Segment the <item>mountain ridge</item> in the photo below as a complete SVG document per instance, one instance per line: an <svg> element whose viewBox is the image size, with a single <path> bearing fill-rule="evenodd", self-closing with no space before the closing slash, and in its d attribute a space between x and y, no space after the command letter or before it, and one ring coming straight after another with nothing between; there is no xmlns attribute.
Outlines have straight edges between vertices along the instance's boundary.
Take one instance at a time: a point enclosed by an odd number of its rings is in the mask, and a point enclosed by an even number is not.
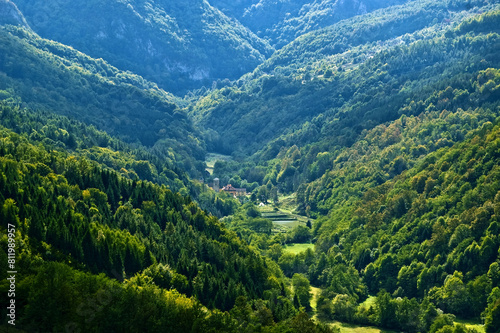
<svg viewBox="0 0 500 333"><path fill-rule="evenodd" d="M268 40L278 49L284 46L300 36L309 32L332 25L342 20L367 13L377 9L407 3L407 0L380 1L353 1L321 0L309 1L305 0L297 1L270 1L266 0L229 3L223 0L213 0L210 2L225 12L235 17L259 36Z"/></svg>
<svg viewBox="0 0 500 333"><path fill-rule="evenodd" d="M136 2L108 0L103 2L88 2L76 6L70 1L59 0L53 3L33 2L22 0L15 1L34 30L40 35L72 46L94 57L101 57L122 70L131 70L158 84L167 90L178 93L204 85L211 85L212 81L228 78L235 79L254 67L273 51L271 47L237 22L226 17L223 13L201 0L184 2L146 1ZM89 20L80 20L84 15ZM219 59L223 60L226 64L220 64ZM146 61L149 66L142 66Z"/></svg>
<svg viewBox="0 0 500 333"><path fill-rule="evenodd" d="M201 135L187 116L176 104L177 99L172 95L159 88L156 84L145 80L136 74L120 71L101 59L94 59L70 47L41 38L37 35L22 28L7 25L0 28L1 45L0 70L2 98L16 104L66 115L95 126L130 143L150 147L166 160L174 160L193 176L198 177L203 171L205 148L201 140Z"/></svg>
<svg viewBox="0 0 500 333"><path fill-rule="evenodd" d="M30 28L25 19L23 15L19 10L15 4L9 0L2 0L0 3L0 25L6 24L19 25L25 28L30 29Z"/></svg>
<svg viewBox="0 0 500 333"><path fill-rule="evenodd" d="M417 40L430 38L444 34L447 29L454 29L446 23L431 23L438 17L442 17L442 11L447 12L449 4L434 4L442 10L429 12L425 9L430 1L415 1L415 8L397 7L393 9L379 12L376 20L371 20L364 24L363 18L355 18L328 28L307 34L299 38L288 46L278 51L252 73L244 77L234 85L202 97L189 112L203 128L214 129L223 140L208 145L216 146L223 153L252 154L263 147L270 138L277 138L286 131L296 130L306 122L323 113L331 113L333 109L342 109L349 98L355 93L354 88L362 78L355 77L360 73L359 67L385 49L395 49L408 43L396 32L387 32L382 27L391 28L395 31L402 26L413 31L412 34L403 33L409 44ZM272 108L278 112L285 112L280 123L271 122L273 115ZM351 76L353 81L347 84L339 86L339 78L346 78ZM352 22L360 23L355 30L349 28ZM347 42L342 42L343 35L352 36ZM256 137L246 135L241 129L246 129ZM386 47L380 45L384 38L388 38ZM458 11L458 21L464 20ZM436 27L429 32L429 25ZM365 45L361 48L357 49L357 45ZM422 58L422 63L429 61Z"/></svg>

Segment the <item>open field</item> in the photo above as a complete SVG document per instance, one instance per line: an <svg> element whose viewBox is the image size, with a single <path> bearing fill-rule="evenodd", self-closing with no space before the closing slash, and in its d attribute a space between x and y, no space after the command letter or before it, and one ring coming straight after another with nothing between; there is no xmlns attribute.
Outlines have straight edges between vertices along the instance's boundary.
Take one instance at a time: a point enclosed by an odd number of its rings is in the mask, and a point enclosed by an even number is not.
<svg viewBox="0 0 500 333"><path fill-rule="evenodd" d="M298 254L298 253L306 251L309 248L313 250L314 250L314 244L308 243L303 244L295 243L294 244L290 244L286 245L283 249L285 253L289 253Z"/></svg>
<svg viewBox="0 0 500 333"><path fill-rule="evenodd" d="M371 327L367 327L344 323L337 321L322 321L330 326L335 326L339 328L341 333L396 333L396 331L391 331L378 328L370 326ZM455 323L464 325L468 328L473 329L480 333L485 333L484 325L474 321L456 319ZM317 299L322 289L312 287L313 299L310 303L313 308L316 312ZM375 306L376 296L371 296L361 304L359 305L367 308L371 306Z"/></svg>
<svg viewBox="0 0 500 333"><path fill-rule="evenodd" d="M478 332L481 333L485 333L484 325L481 324L477 322L473 321L464 320L456 319L455 322L461 324L465 325L468 328L474 329Z"/></svg>
<svg viewBox="0 0 500 333"><path fill-rule="evenodd" d="M281 197L278 206L268 205L259 207L259 211L261 212L262 216L271 220L272 220L276 228L276 232L285 232L289 229L293 228L299 225L304 225L309 221L314 224L314 220L305 216L297 215L292 212L296 209L294 195L290 195L285 197Z"/></svg>
<svg viewBox="0 0 500 333"><path fill-rule="evenodd" d="M300 223L299 221L293 220L286 220L282 221L273 221L274 224L285 227L290 228L290 229L295 227L299 225Z"/></svg>
<svg viewBox="0 0 500 333"><path fill-rule="evenodd" d="M336 321L327 322L328 325L333 327L334 326L339 327L341 333L396 333L396 331L391 331L378 328L374 327L366 327L349 324ZM457 320L454 322L466 325L467 328L472 328L476 330L480 333L485 333L484 326L480 324L473 322L461 320Z"/></svg>
<svg viewBox="0 0 500 333"><path fill-rule="evenodd" d="M392 331L380 329L381 328L371 327L367 327L354 325L343 323L336 321L332 321L334 322L329 322L328 325L333 327L335 326L340 328L340 332L343 333L396 333L396 331Z"/></svg>
<svg viewBox="0 0 500 333"><path fill-rule="evenodd" d="M293 215L283 211L277 210L268 204L267 206L259 207L259 211L262 213L262 217L270 219L277 227L285 227L283 228L277 228L286 231L289 227L290 229L306 222L300 220L297 215Z"/></svg>

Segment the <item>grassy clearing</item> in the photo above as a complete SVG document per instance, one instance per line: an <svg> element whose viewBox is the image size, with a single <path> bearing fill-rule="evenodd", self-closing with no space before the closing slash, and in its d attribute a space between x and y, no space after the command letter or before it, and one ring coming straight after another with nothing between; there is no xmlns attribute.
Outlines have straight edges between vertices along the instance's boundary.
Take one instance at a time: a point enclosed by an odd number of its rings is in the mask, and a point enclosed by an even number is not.
<svg viewBox="0 0 500 333"><path fill-rule="evenodd" d="M295 221L291 220L293 221L273 221L273 222L276 226L280 226L286 228L285 231L289 231L291 229L301 224L299 221Z"/></svg>
<svg viewBox="0 0 500 333"><path fill-rule="evenodd" d="M279 203L280 209L290 211L290 212L296 209L296 206L295 193L292 194L287 196L280 196L279 199Z"/></svg>
<svg viewBox="0 0 500 333"><path fill-rule="evenodd" d="M277 212L271 204L268 204L264 206L257 206L258 210L262 213L264 214L267 213L272 213Z"/></svg>
<svg viewBox="0 0 500 333"><path fill-rule="evenodd" d="M394 331L390 331L381 329L374 327L367 327L354 325L343 323L336 321L332 321L334 322L329 322L327 323L328 325L333 327L335 326L339 328L341 333L397 333Z"/></svg>
<svg viewBox="0 0 500 333"><path fill-rule="evenodd" d="M273 221L275 228L278 230L286 232L290 229L302 224L306 223L308 219L306 217L293 214L289 211L285 210L280 207L279 209L271 205L267 205L263 206L259 206L258 208L263 217L267 218Z"/></svg>
<svg viewBox="0 0 500 333"><path fill-rule="evenodd" d="M214 166L217 161L228 161L232 160L232 157L228 155L225 155L213 153L207 153L206 156L205 162L207 166L206 170L212 175Z"/></svg>
<svg viewBox="0 0 500 333"><path fill-rule="evenodd" d="M484 325L482 325L479 323L475 321L471 321L465 320L456 319L455 322L461 324L465 325L468 328L474 329L480 333L485 333Z"/></svg>
<svg viewBox="0 0 500 333"><path fill-rule="evenodd" d="M314 244L307 243L303 244L295 243L293 244L289 244L285 246L283 250L284 250L285 253L290 253L297 254L305 251L310 248L310 249L314 250Z"/></svg>
<svg viewBox="0 0 500 333"><path fill-rule="evenodd" d="M278 205L273 205L269 204L267 205L258 207L259 211L261 212L262 216L268 218L272 220L276 229L276 232L285 232L299 225L304 225L309 221L314 224L314 220L305 216L298 215L293 213L296 208L295 198L295 194L286 196L281 196Z"/></svg>
<svg viewBox="0 0 500 333"><path fill-rule="evenodd" d="M315 313L317 309L317 300L321 292L321 288L311 287L311 290L312 298L310 303L312 308Z"/></svg>
<svg viewBox="0 0 500 333"><path fill-rule="evenodd" d="M279 201L279 210L282 212L294 217L295 218L299 221L305 223L309 220L312 222L314 220L305 216L299 215L293 213L297 207L296 201L295 198L295 193L292 194L287 196L280 196Z"/></svg>

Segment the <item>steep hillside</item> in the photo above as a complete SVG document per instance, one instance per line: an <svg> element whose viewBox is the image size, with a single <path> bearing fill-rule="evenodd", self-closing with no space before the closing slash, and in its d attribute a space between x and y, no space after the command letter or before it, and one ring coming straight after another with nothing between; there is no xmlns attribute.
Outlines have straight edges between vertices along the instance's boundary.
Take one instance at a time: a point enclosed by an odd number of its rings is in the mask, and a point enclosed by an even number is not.
<svg viewBox="0 0 500 333"><path fill-rule="evenodd" d="M202 98L190 112L203 127L214 129L209 136L215 140L209 143L209 148L227 153L252 154L280 135L294 131L316 118L317 134L331 125L340 131L355 129L351 125L357 122L354 133L395 116L390 114L394 108L382 106L400 103L410 96L414 88L463 71L462 62L469 62L471 56L483 57L495 53L495 44L485 41L486 47L480 50L470 44L464 49L444 32L451 27L442 23L444 13L458 22L472 13L460 11L452 12L454 7L447 3L436 4L432 11L426 11L429 1L418 1L411 7L386 10L373 15L368 14L364 19L354 19L301 37L260 66L253 74L244 77L234 85L214 92ZM273 158L279 151L281 143L277 141L265 159ZM392 49L400 50L406 57L379 52ZM320 138L316 135L306 137L307 142L313 142ZM360 112L370 118L370 122L360 121ZM436 38L431 42L414 42L429 38ZM480 63L474 62L474 66L485 69ZM351 144L354 136L342 144ZM412 89L400 89L406 85ZM354 26L358 29L348 28Z"/></svg>
<svg viewBox="0 0 500 333"><path fill-rule="evenodd" d="M306 0L291 1L285 0L274 1L264 0L251 0L239 1L217 0L211 0L210 3L229 15L236 18L255 33L259 36L268 40L273 44L275 44L273 33L277 33L275 30L278 24L285 25L283 21L292 17L297 17L302 8L310 4L314 1Z"/></svg>
<svg viewBox="0 0 500 333"><path fill-rule="evenodd" d="M24 17L15 4L9 0L0 0L0 25L9 24L14 25L18 25L30 29Z"/></svg>
<svg viewBox="0 0 500 333"><path fill-rule="evenodd" d="M407 45L420 39L431 38L447 29L451 28L457 25L465 18L491 9L488 1L480 1L476 3L477 7L470 7L470 3L465 1L413 1L404 5L398 6L388 6L389 8L363 14L350 19L346 19L324 29L316 29L312 32L303 35L281 49L262 65L258 68L265 72L272 72L279 66L291 70L296 71L303 67L312 66L315 71L320 66L353 67L352 65L360 63L384 49L396 46Z"/></svg>
<svg viewBox="0 0 500 333"><path fill-rule="evenodd" d="M0 102L0 106L5 106L0 119L0 125L18 134L29 138L33 144L43 144L46 148L77 155L98 163L104 168L116 171L124 178L134 181L143 180L166 186L172 191L181 193L185 196L189 196L195 201L206 211L215 216L220 217L232 214L238 205L238 201L232 197L210 191L195 178L190 178L187 171L191 168L189 156L185 156L179 161L173 153L164 151L158 147L150 148L127 143L120 140L81 122L46 111L34 111L30 109L25 109L6 107L12 103Z"/></svg>
<svg viewBox="0 0 500 333"><path fill-rule="evenodd" d="M237 18L239 20L249 8L258 4L261 0L237 0L233 1L229 0L210 0L210 4L223 12L228 16Z"/></svg>
<svg viewBox="0 0 500 333"><path fill-rule="evenodd" d="M331 220L323 224L318 231L319 239L317 244L318 260L309 267L310 282L327 287L322 304L324 313L327 317L362 323L375 323L384 327L413 332L431 330L429 316L436 315L436 308L463 318L482 318L486 324L486 332L496 332L499 327L495 322L499 304L499 273L498 202L499 128L488 121L477 130L469 131L467 140L463 143L441 149L429 155L415 166L391 181L370 188L354 205L342 210L335 208L331 213ZM365 297L364 283L372 295L378 293L377 304L380 313L372 317L362 308L355 309L356 299ZM332 299L336 293L348 295L344 299L338 298ZM498 125L498 104L494 116ZM450 319L442 321L441 325L450 325ZM345 311L334 311L343 304ZM342 266L351 268L340 273ZM338 284L339 280L352 282ZM387 292L393 295L393 301ZM358 278L358 270L362 279Z"/></svg>
<svg viewBox="0 0 500 333"><path fill-rule="evenodd" d="M42 144L46 147L55 150L81 155L120 173L124 177L131 180L147 180L166 185L176 191L189 184L185 171L178 168L171 158L162 159L143 147L128 144L113 137L108 134L93 127L70 118L45 111L34 111L30 109L21 109L17 107L12 107L11 103L0 102L3 109L0 120L0 125L22 136L28 137L33 144Z"/></svg>
<svg viewBox="0 0 500 333"><path fill-rule="evenodd" d="M275 327L310 325L315 326L308 318L300 315L293 305L279 268L246 245L212 216L206 214L189 198L147 180L130 179L129 175L87 157L86 145L91 145L92 140L106 138L103 134L71 122L66 135L71 138L85 130L88 137L59 141L50 130L61 118L30 117L27 124L19 123L18 110L2 103L0 110L2 124L12 125L19 130L20 135L0 125L0 197L2 282L0 286L2 302L8 302L7 262L8 234L15 242L15 255L16 279L16 326L27 331L58 331L69 328L100 332L119 331L160 330L236 332L240 326L258 325L272 332ZM115 158L135 158L125 153L116 152ZM6 324L7 310L3 309L2 325ZM249 316L240 318L239 311L245 311ZM23 131L33 127L29 136Z"/></svg>
<svg viewBox="0 0 500 333"><path fill-rule="evenodd" d="M199 134L185 114L177 108L173 96L160 89L154 84L135 74L120 71L101 59L93 59L82 53L64 45L43 39L21 28L6 26L0 29L0 83L1 99L29 106L33 109L50 110L85 122L129 142L135 142L148 146L154 146L158 152L183 164L186 170L193 174L199 173L204 167L195 160L204 159L204 148Z"/></svg>
<svg viewBox="0 0 500 333"><path fill-rule="evenodd" d="M405 332L468 332L464 325L454 325L455 317L483 322L487 333L497 332L500 328L497 318L500 310L500 249L498 209L499 192L500 76L500 11L494 10L474 17L445 32L433 28L421 40L382 51L344 71L327 74L325 70L310 83L310 94L326 89L309 100L318 103L340 99L338 110L332 108L300 126L292 127L255 156L256 164L221 162L214 167L214 175L222 178L231 175L242 183L256 181L263 185L253 191L261 201L271 201L272 191L296 192L297 212L316 218L312 226L314 250L296 254L285 253L280 244L296 235L271 234L271 225L248 204L247 211L227 221L233 223L252 244L277 261L287 276L305 275L312 285L323 289L317 301L318 316L326 320L338 320L355 324L372 325ZM286 108L275 118L284 121L291 114L292 106L307 97L305 93L289 98L268 94L267 105L276 99L272 112ZM231 99L252 103L253 99L225 88L212 105L216 108ZM285 78L275 81L270 90L286 89L289 82ZM288 69L291 76L301 71ZM274 204L280 206L279 198L275 195ZM248 119L258 120L254 112ZM340 84L351 76L349 84ZM270 118L260 124L267 127ZM330 84L337 89L326 90ZM375 296L365 303L369 294Z"/></svg>
<svg viewBox="0 0 500 333"><path fill-rule="evenodd" d="M50 1L16 0L15 2L34 31L43 37L58 41L71 46L93 57L102 58L122 70L130 70L158 84L166 90L177 93L183 93L188 89L205 85L211 85L213 80L234 79L253 69L272 53L272 48L237 21L229 18L203 0L177 1L145 0L136 2L111 0L101 1L86 1L76 5L73 1L65 0Z"/></svg>
<svg viewBox="0 0 500 333"><path fill-rule="evenodd" d="M280 164L269 169L269 179L281 183L280 188L284 191L294 190L302 182L308 182L323 175L326 171L339 168L353 177L353 169L343 169L345 160L349 160L355 156L354 162L369 152L364 148L360 150L364 153L352 151L351 155L343 150L352 146L363 147L363 142L373 140L366 138L366 131L376 130L386 132L386 136L378 142L380 148L400 139L400 130L396 128L385 131L393 121L399 119L402 114L418 116L424 112L435 110L440 111L475 110L488 106L495 113L495 106L489 106L488 102L496 102L487 90L478 91L474 83L481 71L491 67L495 69L499 68L498 45L498 32L491 33L500 18L498 12L479 20L488 33L474 35L469 27L476 25L476 21L462 25L455 32L455 38L440 38L413 44L410 48L401 48L380 54L359 67L360 71L350 86L356 90L351 106L344 105L338 109L338 113L329 111L314 118L292 133L284 135L267 146L265 150L256 155L263 159L277 157L279 162L273 161L271 165ZM438 148L463 139L460 134L451 135L443 127L443 133L436 132L437 137L422 135L420 143L406 147L415 149L411 154L416 157ZM367 171L374 181L382 181L397 174L406 167L393 159L403 154L390 151L388 156L379 160L384 169L381 174L373 170ZM329 202L329 197L321 194L319 202ZM332 206L328 204L321 210L324 215ZM438 141L432 148L427 145L428 140ZM419 144L428 147L419 153ZM362 73L375 73L364 77L361 77ZM432 67L428 67L426 61L432 62ZM469 68L465 73L462 68ZM464 122L462 130L467 127Z"/></svg>
<svg viewBox="0 0 500 333"><path fill-rule="evenodd" d="M259 36L268 40L278 49L284 46L298 37L309 32L323 28L352 17L368 13L381 8L385 8L410 2L406 0L378 1L336 0L309 0L291 1L287 0L273 1L268 0L252 1L242 1L230 2L223 0L213 0L209 2L227 13L235 17Z"/></svg>

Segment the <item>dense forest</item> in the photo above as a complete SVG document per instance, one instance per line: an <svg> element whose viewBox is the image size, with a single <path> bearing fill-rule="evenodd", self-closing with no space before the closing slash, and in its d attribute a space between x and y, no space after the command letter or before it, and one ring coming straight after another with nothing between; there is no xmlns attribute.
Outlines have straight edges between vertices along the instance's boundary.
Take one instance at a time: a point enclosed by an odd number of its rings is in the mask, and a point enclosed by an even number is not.
<svg viewBox="0 0 500 333"><path fill-rule="evenodd" d="M73 1L59 0L52 2L20 0L14 2L22 12L29 26L44 38L52 39L73 47L93 57L102 58L122 70L130 70L158 84L169 91L180 93L205 85L211 85L213 80L235 79L251 70L272 53L273 49L266 41L258 37L247 28L237 21L228 17L205 1L200 0L178 1L173 2L157 0L137 1L87 1L76 6Z"/></svg>
<svg viewBox="0 0 500 333"><path fill-rule="evenodd" d="M320 141L319 135L337 121L338 127L334 130L353 131L352 121L369 112L370 129L372 122L381 123L394 119L397 114L392 117L386 114L397 106L384 107L386 103L402 103L431 79L438 81L463 72L463 62L469 62L468 57L479 51L478 58L496 52L495 43L485 39L486 48L477 48L464 37L469 31L463 30L453 36L449 26L442 24L444 11L451 18L454 10L458 19L463 19L464 14L452 4L436 4L433 11L427 10L428 1L420 1L409 8L383 11L373 18L371 14L364 20L357 19L306 35L277 52L250 75L242 78L235 85L218 90L200 99L191 112L201 125L215 130L213 149L227 153L253 154L270 141L287 132L292 132L290 136L297 136L298 127L314 125L315 131L306 136L312 142ZM356 139L355 133L336 136L325 133L328 138L338 139L343 136L349 145ZM282 145L278 140L268 156L258 156L262 160L268 160L275 156ZM486 37L490 30L480 31L471 33ZM300 138L294 137L293 144L304 145ZM481 69L487 69L480 63L473 63ZM491 22L491 32L495 31L495 22ZM273 118L279 118L280 122L273 122ZM408 85L408 89L400 89L404 85ZM439 18L441 22L433 24ZM392 92L398 88L397 94ZM317 59L326 58L321 62Z"/></svg>
<svg viewBox="0 0 500 333"><path fill-rule="evenodd" d="M73 155L63 150L52 150L48 136L34 143L25 132L18 134L2 127L0 197L3 227L16 225L17 265L19 270L16 302L28 305L18 312L18 323L28 331L45 331L62 330L67 324L104 332L111 330L102 319L114 313L123 313L133 303L138 313L124 318L122 322L108 322L112 330L124 331L153 330L173 328L175 332L195 329L201 332L205 324L217 331L216 326L233 331L237 325L251 325L270 326L276 321L295 321L306 326L310 319L303 317L294 306L280 269L275 263L261 256L246 245L212 216L205 213L189 198L146 180L132 180L78 153ZM7 255L2 251L2 289L8 287L7 275ZM0 119L8 118L15 111L4 104L1 108ZM218 310L244 311L248 310L247 317L241 318ZM37 306L45 298L51 302L42 308ZM88 302L101 302L96 309ZM2 243L6 247L7 236L3 234ZM3 293L2 302L7 301L7 294ZM214 311L203 310L202 305Z"/></svg>
<svg viewBox="0 0 500 333"><path fill-rule="evenodd" d="M178 162L181 167L195 177L203 171L202 159L206 151L199 132L185 114L175 103L176 99L150 82L137 75L119 70L100 59L93 59L80 52L56 42L43 39L26 30L16 27L8 26L0 29L1 48L0 59L0 99L18 105L28 106L32 109L49 111L68 116L83 121L122 139L128 142L146 146L152 146L166 158Z"/></svg>
<svg viewBox="0 0 500 333"><path fill-rule="evenodd" d="M309 1L305 0L295 1L281 0L277 1L263 0L258 1L252 0L234 2L226 0L212 0L210 3L229 15L235 17L259 36L269 41L278 49L291 42L298 37L305 34L361 14L365 14L383 8L408 3L408 0L374 1L341 1L327 0Z"/></svg>
<svg viewBox="0 0 500 333"><path fill-rule="evenodd" d="M369 326L385 331L447 333L500 333L500 3L491 0L391 1L278 0L106 1L77 4L68 1L0 0L0 268L0 297L2 304L15 304L15 328L4 305L0 325L18 332L351 332ZM211 188L216 177L221 184L245 189L246 195L237 197ZM15 283L10 277L15 263Z"/></svg>

